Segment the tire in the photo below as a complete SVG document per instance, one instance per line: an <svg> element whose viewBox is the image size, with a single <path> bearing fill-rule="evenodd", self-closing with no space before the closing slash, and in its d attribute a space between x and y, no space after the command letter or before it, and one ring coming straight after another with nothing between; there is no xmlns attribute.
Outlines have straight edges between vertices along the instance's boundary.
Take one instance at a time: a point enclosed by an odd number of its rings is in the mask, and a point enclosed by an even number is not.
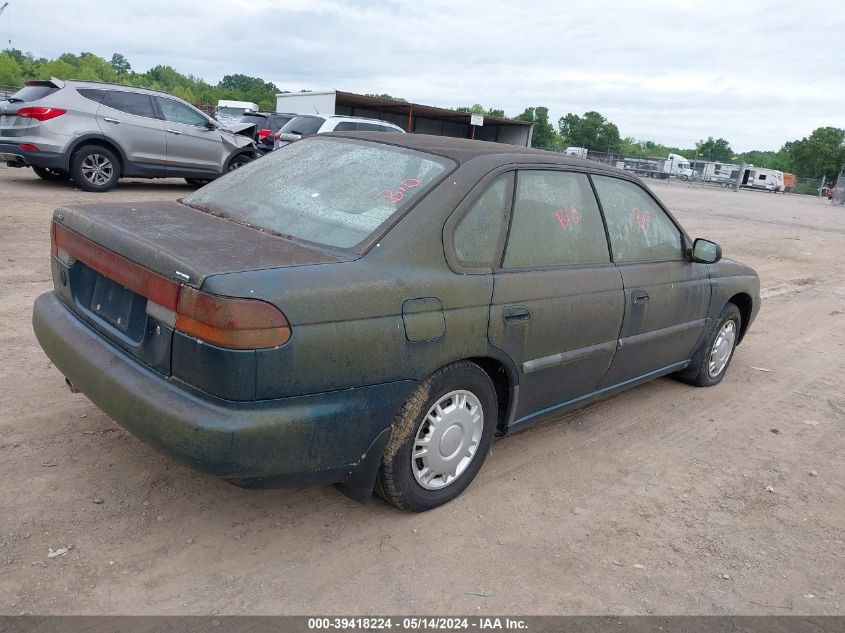
<svg viewBox="0 0 845 633"><path fill-rule="evenodd" d="M253 157L246 154L239 154L231 159L227 167L226 171L229 172L233 171L252 161Z"/></svg>
<svg viewBox="0 0 845 633"><path fill-rule="evenodd" d="M80 189L92 192L103 192L113 189L116 185L120 177L120 164L116 155L110 150L100 146L88 145L76 151L71 158L71 178Z"/></svg>
<svg viewBox="0 0 845 633"><path fill-rule="evenodd" d="M211 179L189 178L185 178L186 182L191 185L200 187L211 182Z"/></svg>
<svg viewBox="0 0 845 633"><path fill-rule="evenodd" d="M498 417L496 392L490 378L479 366L466 360L443 367L418 385L396 415L377 479L376 490L379 495L400 509L412 511L425 511L449 502L463 492L479 471L490 448ZM436 443L428 446L431 457L411 458L416 445L422 452L433 438ZM451 453L446 460L442 460L444 448Z"/></svg>
<svg viewBox="0 0 845 633"><path fill-rule="evenodd" d="M695 358L700 358L695 366L684 371L679 377L690 384L700 387L711 387L720 383L726 373L734 354L742 323L741 313L736 305L732 303L727 303L710 329L704 341L701 351ZM721 335L724 337L718 351L715 346Z"/></svg>
<svg viewBox="0 0 845 633"><path fill-rule="evenodd" d="M686 175L682 175L681 178L682 181L688 181L689 179L690 178Z"/></svg>
<svg viewBox="0 0 845 633"><path fill-rule="evenodd" d="M40 178L46 181L65 181L69 179L69 173L57 169L34 166L32 166L34 173Z"/></svg>

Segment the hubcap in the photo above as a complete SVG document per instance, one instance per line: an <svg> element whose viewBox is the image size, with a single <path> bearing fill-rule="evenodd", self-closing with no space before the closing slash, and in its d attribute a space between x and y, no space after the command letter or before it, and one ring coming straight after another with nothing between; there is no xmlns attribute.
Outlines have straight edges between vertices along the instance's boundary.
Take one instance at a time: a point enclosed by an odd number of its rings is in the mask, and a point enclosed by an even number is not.
<svg viewBox="0 0 845 633"><path fill-rule="evenodd" d="M110 160L101 154L94 153L89 155L82 161L81 170L84 178L91 183L98 186L104 185L112 178L114 171L113 165Z"/></svg>
<svg viewBox="0 0 845 633"><path fill-rule="evenodd" d="M471 392L464 390L456 390L447 394L431 407L419 428L413 446L411 461L413 473L416 480L423 488L431 490L441 489L451 484L464 473L476 454L482 436L484 423L483 410L479 399Z"/></svg>
<svg viewBox="0 0 845 633"><path fill-rule="evenodd" d="M728 320L721 328L712 347L708 366L709 375L714 378L720 374L726 367L731 356L733 350L736 337L736 323L732 320Z"/></svg>

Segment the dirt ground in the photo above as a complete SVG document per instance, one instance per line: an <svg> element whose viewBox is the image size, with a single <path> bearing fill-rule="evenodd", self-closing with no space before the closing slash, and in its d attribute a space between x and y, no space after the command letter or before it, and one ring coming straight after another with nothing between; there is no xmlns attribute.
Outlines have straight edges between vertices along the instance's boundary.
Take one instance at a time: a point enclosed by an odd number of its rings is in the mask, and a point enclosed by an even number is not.
<svg viewBox="0 0 845 633"><path fill-rule="evenodd" d="M330 487L249 492L179 466L122 430L81 395L71 395L35 341L30 324L33 298L51 287L48 264L50 212L59 204L93 201L176 199L191 190L180 181L125 182L108 194L86 194L67 184L43 183L30 170L0 169L0 541L0 614L441 614L844 614L845 606L845 209L816 198L711 189L658 182L654 187L692 234L720 241L726 255L748 262L760 271L764 307L719 387L699 390L667 377L496 442L478 478L457 501L425 514L404 514L377 500L359 506ZM48 550L68 547L69 553L49 559Z"/></svg>

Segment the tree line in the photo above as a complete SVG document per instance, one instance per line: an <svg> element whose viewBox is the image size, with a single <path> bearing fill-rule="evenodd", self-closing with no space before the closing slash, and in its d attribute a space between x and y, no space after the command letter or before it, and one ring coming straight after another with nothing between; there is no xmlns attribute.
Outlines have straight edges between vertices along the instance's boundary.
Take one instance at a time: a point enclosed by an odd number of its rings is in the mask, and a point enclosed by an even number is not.
<svg viewBox="0 0 845 633"><path fill-rule="evenodd" d="M622 137L617 126L598 112L592 111L580 115L571 113L559 118L556 128L550 120L548 107L536 106L527 108L513 118L534 123L533 147L560 151L570 146L584 147L591 151L642 157L664 157L671 153L711 161L735 163L744 162L810 177L826 176L835 179L845 161L845 129L826 127L816 129L807 137L786 142L778 151L757 150L735 154L727 139L710 137L699 140L692 148L681 148L662 145L653 141ZM89 80L120 83L165 91L196 105L214 106L220 98L254 102L267 111L275 108L277 94L281 92L272 82L242 74L225 75L215 86L196 76L181 74L170 66L158 65L142 73L133 71L129 62L123 54L115 53L107 60L89 52L61 54L57 59L38 58L17 49L5 49L0 54L0 86L21 86L28 80L49 78ZM475 105L455 108L459 111L477 113L489 117L505 118L505 110ZM406 100L385 94L374 95L402 102Z"/></svg>

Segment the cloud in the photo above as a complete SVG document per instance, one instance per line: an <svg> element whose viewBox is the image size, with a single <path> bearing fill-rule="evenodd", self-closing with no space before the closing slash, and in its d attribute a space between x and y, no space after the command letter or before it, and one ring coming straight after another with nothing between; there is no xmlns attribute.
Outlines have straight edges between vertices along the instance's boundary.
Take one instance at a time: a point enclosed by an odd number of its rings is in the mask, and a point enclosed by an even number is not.
<svg viewBox="0 0 845 633"><path fill-rule="evenodd" d="M106 57L117 51L124 53L137 71L162 63L215 82L227 74L239 72L267 79L286 89L334 89L391 94L427 104L453 106L481 103L516 115L527 106L548 105L554 120L568 113L598 110L615 122L624 135L687 147L707 135L726 137L737 150L778 148L784 141L807 135L821 124L845 127L845 91L838 87L837 69L845 52L845 13L832 10L829 1L807 0L803 2L642 0L636 2L538 1L528 4L495 0L458 2L396 0L376 3L348 0L239 0L224 2L185 0L104 3L94 0L52 2L50 11L31 11L19 0L9 7L14 45L44 57L67 51L91 51Z"/></svg>

